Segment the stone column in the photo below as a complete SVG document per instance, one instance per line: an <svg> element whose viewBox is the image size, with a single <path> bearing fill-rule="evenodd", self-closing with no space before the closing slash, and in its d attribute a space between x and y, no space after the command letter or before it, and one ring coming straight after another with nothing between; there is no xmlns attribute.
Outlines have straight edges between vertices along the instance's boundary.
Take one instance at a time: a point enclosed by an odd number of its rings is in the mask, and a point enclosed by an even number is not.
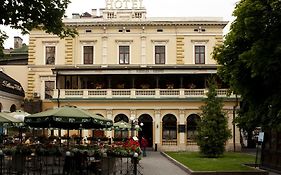
<svg viewBox="0 0 281 175"><path fill-rule="evenodd" d="M130 109L130 116L129 121L130 125L132 121L131 120L132 117L134 120L138 120L136 117L136 110L134 109ZM136 130L134 130L131 132L131 136L136 136Z"/></svg>
<svg viewBox="0 0 281 175"><path fill-rule="evenodd" d="M112 109L107 109L106 112L106 118L112 120L114 123L113 113ZM114 137L113 132L114 131L106 131L106 137L110 137L113 138Z"/></svg>
<svg viewBox="0 0 281 175"><path fill-rule="evenodd" d="M154 112L154 116L155 114L154 119L155 117L154 123L155 129L154 127L155 139L155 144L159 144L157 145L161 144L161 127L162 129L161 124L161 113L160 109L155 109Z"/></svg>
<svg viewBox="0 0 281 175"><path fill-rule="evenodd" d="M185 110L183 109L179 109L179 122L178 124L183 125L187 124L185 122ZM185 145L186 141L186 137L185 139L186 134L185 131L184 133L180 133L178 134L179 136L179 145Z"/></svg>

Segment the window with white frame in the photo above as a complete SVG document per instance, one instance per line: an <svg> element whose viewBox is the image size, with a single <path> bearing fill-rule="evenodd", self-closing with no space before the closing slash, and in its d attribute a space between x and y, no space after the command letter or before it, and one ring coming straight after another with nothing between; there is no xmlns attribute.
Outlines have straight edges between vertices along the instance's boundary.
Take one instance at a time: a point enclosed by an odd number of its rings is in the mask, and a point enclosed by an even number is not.
<svg viewBox="0 0 281 175"><path fill-rule="evenodd" d="M166 46L164 45L155 45L155 64L165 64L166 54Z"/></svg>
<svg viewBox="0 0 281 175"><path fill-rule="evenodd" d="M195 52L195 64L205 64L205 46L203 45L196 45L194 46Z"/></svg>
<svg viewBox="0 0 281 175"><path fill-rule="evenodd" d="M45 81L45 99L51 99L53 96L55 85L55 81Z"/></svg>
<svg viewBox="0 0 281 175"><path fill-rule="evenodd" d="M128 45L119 45L119 64L129 64L130 62L130 46Z"/></svg>
<svg viewBox="0 0 281 175"><path fill-rule="evenodd" d="M93 64L94 56L94 46L83 46L83 64Z"/></svg>
<svg viewBox="0 0 281 175"><path fill-rule="evenodd" d="M45 46L45 61L46 65L54 65L55 63L56 47L57 46Z"/></svg>

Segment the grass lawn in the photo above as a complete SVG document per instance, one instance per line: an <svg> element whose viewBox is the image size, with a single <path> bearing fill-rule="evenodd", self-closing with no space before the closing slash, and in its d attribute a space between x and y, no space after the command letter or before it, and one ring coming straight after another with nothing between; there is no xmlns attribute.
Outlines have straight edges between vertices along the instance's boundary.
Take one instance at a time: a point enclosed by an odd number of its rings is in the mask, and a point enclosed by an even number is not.
<svg viewBox="0 0 281 175"><path fill-rule="evenodd" d="M190 169L194 171L250 171L254 169L245 166L241 164L245 163L254 163L255 161L255 156L243 153L240 153L226 152L223 157L217 158L205 158L201 156L198 152L167 152L165 153L176 160L186 166Z"/></svg>

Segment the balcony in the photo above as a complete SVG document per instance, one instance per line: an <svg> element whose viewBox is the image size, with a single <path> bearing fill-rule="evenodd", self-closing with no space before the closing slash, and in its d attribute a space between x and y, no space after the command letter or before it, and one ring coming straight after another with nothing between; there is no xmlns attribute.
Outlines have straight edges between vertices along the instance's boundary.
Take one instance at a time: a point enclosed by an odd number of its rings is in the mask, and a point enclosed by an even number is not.
<svg viewBox="0 0 281 175"><path fill-rule="evenodd" d="M206 98L206 93L209 91L206 89L59 89L61 90L55 89L54 92L53 99L73 99L77 98L86 99L94 98L101 99L163 99L176 98L180 99L189 98ZM235 97L234 93L229 95L228 90L229 89L219 89L218 88L217 93L219 97L230 98L235 98Z"/></svg>

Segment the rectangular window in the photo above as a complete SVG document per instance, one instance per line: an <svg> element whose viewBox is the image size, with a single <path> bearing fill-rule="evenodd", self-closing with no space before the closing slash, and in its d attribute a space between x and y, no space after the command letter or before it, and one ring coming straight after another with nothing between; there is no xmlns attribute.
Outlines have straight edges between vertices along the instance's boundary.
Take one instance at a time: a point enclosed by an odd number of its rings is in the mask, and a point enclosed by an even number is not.
<svg viewBox="0 0 281 175"><path fill-rule="evenodd" d="M129 64L130 52L130 47L128 46L119 46L119 64Z"/></svg>
<svg viewBox="0 0 281 175"><path fill-rule="evenodd" d="M55 63L55 46L46 46L45 49L45 54L46 52L45 59L46 65L54 65Z"/></svg>
<svg viewBox="0 0 281 175"><path fill-rule="evenodd" d="M165 64L165 46L155 46L155 64Z"/></svg>
<svg viewBox="0 0 281 175"><path fill-rule="evenodd" d="M84 64L93 64L93 60L94 48L93 46L83 46L83 56Z"/></svg>
<svg viewBox="0 0 281 175"><path fill-rule="evenodd" d="M55 82L53 81L45 81L45 99L51 99L53 96L55 86Z"/></svg>
<svg viewBox="0 0 281 175"><path fill-rule="evenodd" d="M205 64L205 46L195 46L195 64Z"/></svg>

